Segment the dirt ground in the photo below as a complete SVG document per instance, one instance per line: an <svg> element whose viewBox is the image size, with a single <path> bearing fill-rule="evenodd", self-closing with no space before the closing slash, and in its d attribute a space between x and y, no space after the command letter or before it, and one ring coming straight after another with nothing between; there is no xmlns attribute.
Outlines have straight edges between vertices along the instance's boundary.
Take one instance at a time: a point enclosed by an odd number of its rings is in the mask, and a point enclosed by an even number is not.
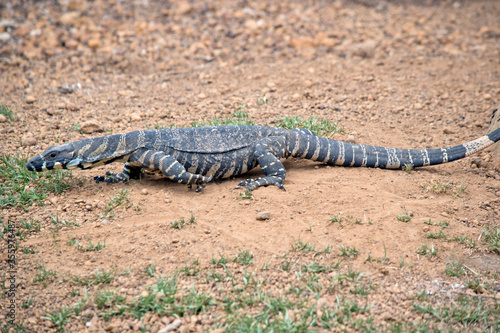
<svg viewBox="0 0 500 333"><path fill-rule="evenodd" d="M253 253L253 263L241 266L236 259L225 268L237 280L251 271L268 294L285 299L290 286L301 285L300 264L340 265L319 274L320 292L309 291L303 304L314 306L319 319L323 309L340 297L350 298L370 308L364 313L331 325L313 323L297 331L359 331L358 320L378 331L434 329L438 330L493 331L500 329L500 253L490 250L484 240L484 227L499 227L500 183L500 159L487 150L457 162L405 172L375 169L332 167L304 160L286 160L286 192L274 187L256 189L251 200L241 197L244 190L235 186L248 175L208 184L201 193L151 174L128 184L96 184L92 178L107 171L120 172L120 163L73 173L74 184L61 195L49 194L44 205L37 204L25 209L6 205L0 213L3 221L40 220L41 228L18 241L20 248L34 249L33 254L17 250L16 321L29 332L127 331L173 329L184 331L239 331L225 309L218 284L205 278L216 269L213 259ZM246 110L254 123L271 126L286 117L315 117L335 122L345 130L332 138L366 144L404 148L438 148L463 143L485 134L492 111L500 102L500 1L435 1L423 2L381 1L210 1L12 1L0 3L0 104L10 107L16 120L0 119L0 155L38 154L50 146L85 138L162 126L188 126L195 121L233 116L234 110ZM101 290L115 290L131 300L146 295L158 277L176 275L182 288L202 290L215 301L201 310L174 315L148 310L143 317L126 314L106 317L92 299ZM421 295L429 296L428 303L445 308L459 304L461 296L488 309L485 321L459 321L416 309ZM368 295L354 294L341 286L334 292L328 292L336 275L359 270L373 287ZM74 306L87 292L89 296L80 312L76 311L60 326L44 317L66 306ZM113 282L106 284L79 285L70 277L83 279L102 271L115 273ZM126 191L129 202L115 207L113 216L102 217L109 202ZM105 243L100 251L85 251L70 243L74 240L83 245ZM458 278L446 273L447 268L458 263L464 271ZM257 316L264 302L241 309ZM42 282L34 280L43 270L56 273ZM272 320L299 316L289 309ZM85 135L86 122L93 122L98 131ZM56 230L53 217L70 223ZM423 245L437 250L437 254L421 254ZM172 221L186 220L184 228L172 228ZM256 220L260 212L270 212L269 220ZM331 249L320 254L306 251L305 243L317 251ZM186 267L199 267L196 274L186 274ZM291 258L292 268L284 269L284 258ZM2 263L6 273L7 251L2 252ZM154 275L144 272L154 264ZM342 253L341 247L359 252ZM260 168L249 174L259 176Z"/></svg>

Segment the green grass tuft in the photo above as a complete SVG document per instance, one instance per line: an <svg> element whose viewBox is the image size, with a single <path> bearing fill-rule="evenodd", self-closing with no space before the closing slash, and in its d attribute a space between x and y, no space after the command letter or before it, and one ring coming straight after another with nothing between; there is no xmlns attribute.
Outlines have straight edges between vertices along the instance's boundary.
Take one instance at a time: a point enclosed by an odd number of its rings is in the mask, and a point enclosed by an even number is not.
<svg viewBox="0 0 500 333"><path fill-rule="evenodd" d="M74 185L71 171L65 170L56 170L40 173L30 171L26 169L27 157L23 157L19 154L13 155L5 155L0 155L0 208L8 206L19 207L24 209L35 204L43 205L48 193L61 194L69 188Z"/></svg>
<svg viewBox="0 0 500 333"><path fill-rule="evenodd" d="M13 116L13 112L7 106L3 104L0 104L0 114L4 115L5 117L11 121L13 121L15 120Z"/></svg>
<svg viewBox="0 0 500 333"><path fill-rule="evenodd" d="M499 254L500 254L500 226L492 226L488 225L483 228L483 242L487 245L488 249Z"/></svg>
<svg viewBox="0 0 500 333"><path fill-rule="evenodd" d="M276 126L280 128L289 129L302 128L310 130L318 136L330 138L336 133L344 132L343 128L339 127L338 122L333 122L312 116L306 119L299 117L287 117L280 119Z"/></svg>

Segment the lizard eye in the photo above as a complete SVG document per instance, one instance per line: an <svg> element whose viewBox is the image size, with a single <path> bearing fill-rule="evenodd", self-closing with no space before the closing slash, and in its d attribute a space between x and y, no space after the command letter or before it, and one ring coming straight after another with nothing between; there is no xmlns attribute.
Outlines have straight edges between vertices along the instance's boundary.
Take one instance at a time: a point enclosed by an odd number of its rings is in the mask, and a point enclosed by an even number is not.
<svg viewBox="0 0 500 333"><path fill-rule="evenodd" d="M58 155L54 152L50 154L49 156L50 158L54 158Z"/></svg>

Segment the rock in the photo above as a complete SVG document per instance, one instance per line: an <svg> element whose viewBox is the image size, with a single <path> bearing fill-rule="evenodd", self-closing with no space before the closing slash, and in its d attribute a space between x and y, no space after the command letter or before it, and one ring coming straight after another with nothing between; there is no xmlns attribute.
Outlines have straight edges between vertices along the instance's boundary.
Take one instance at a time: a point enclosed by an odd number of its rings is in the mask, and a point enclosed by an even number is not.
<svg viewBox="0 0 500 333"><path fill-rule="evenodd" d="M316 41L317 45L321 45L327 47L333 47L341 43L340 39L329 37L327 33L323 32L319 32L321 33L316 34L315 39L315 43Z"/></svg>
<svg viewBox="0 0 500 333"><path fill-rule="evenodd" d="M312 38L308 37L298 37L300 38L295 38L290 41L290 45L294 48L299 50L307 48L315 48L317 44L316 43Z"/></svg>
<svg viewBox="0 0 500 333"><path fill-rule="evenodd" d="M70 103L66 105L66 109L67 109L71 111L76 111L80 110L80 107L78 105L71 103Z"/></svg>
<svg viewBox="0 0 500 333"><path fill-rule="evenodd" d="M484 166L484 161L481 159L477 157L473 157L472 159L471 157L471 163L472 165L476 165L479 169L482 166Z"/></svg>
<svg viewBox="0 0 500 333"><path fill-rule="evenodd" d="M261 220L261 221L265 220L269 220L270 218L270 212L265 211L263 212L259 212L256 216L256 220Z"/></svg>
<svg viewBox="0 0 500 333"><path fill-rule="evenodd" d="M164 333L176 330L180 327L182 323L181 319L177 319L173 321L173 322L159 330L158 333Z"/></svg>
<svg viewBox="0 0 500 333"><path fill-rule="evenodd" d="M356 139L355 139L354 135L348 135L346 139L344 140L347 142L352 143L356 143Z"/></svg>
<svg viewBox="0 0 500 333"><path fill-rule="evenodd" d="M102 42L98 39L92 39L88 41L88 45L91 49L95 51L99 48L102 47Z"/></svg>
<svg viewBox="0 0 500 333"><path fill-rule="evenodd" d="M375 51L377 44L375 41L370 40L355 44L352 45L350 50L351 56L358 56L362 58L373 58L375 54Z"/></svg>
<svg viewBox="0 0 500 333"><path fill-rule="evenodd" d="M176 103L178 105L185 105L186 103L186 98L182 97L178 97L180 98L177 98Z"/></svg>
<svg viewBox="0 0 500 333"><path fill-rule="evenodd" d="M129 115L129 119L132 121L140 121L142 119L140 115L136 113L133 113Z"/></svg>
<svg viewBox="0 0 500 333"><path fill-rule="evenodd" d="M141 190L141 194L144 195L148 195L149 193L149 191L148 190L144 188L144 189Z"/></svg>
<svg viewBox="0 0 500 333"><path fill-rule="evenodd" d="M2 114L0 114L0 123L3 123L7 121L7 117Z"/></svg>
<svg viewBox="0 0 500 333"><path fill-rule="evenodd" d="M77 20L80 16L80 13L76 11L72 11L64 14L59 18L59 23L63 25L66 25L73 26L76 24Z"/></svg>
<svg viewBox="0 0 500 333"><path fill-rule="evenodd" d="M104 329L106 331L113 331L121 327L121 321L117 320L115 320L108 324Z"/></svg>
<svg viewBox="0 0 500 333"><path fill-rule="evenodd" d="M81 125L81 131L86 134L90 134L96 132L102 132L103 130L103 128L97 123L93 121L87 121Z"/></svg>
<svg viewBox="0 0 500 333"><path fill-rule="evenodd" d="M22 140L22 146L33 146L37 144L37 140L33 137L27 137Z"/></svg>
<svg viewBox="0 0 500 333"><path fill-rule="evenodd" d="M0 33L0 40L1 42L5 42L9 40L11 36L10 37L10 33L4 32L5 33Z"/></svg>
<svg viewBox="0 0 500 333"><path fill-rule="evenodd" d="M37 99L33 96L31 95L27 95L29 96L26 96L25 101L25 103L29 104L33 104L36 100Z"/></svg>
<svg viewBox="0 0 500 333"><path fill-rule="evenodd" d="M176 13L180 15L187 15L193 12L193 8L189 3L185 2L181 2L178 6L176 10Z"/></svg>
<svg viewBox="0 0 500 333"><path fill-rule="evenodd" d="M443 129L443 133L446 134L452 134L455 132L448 127L444 127Z"/></svg>

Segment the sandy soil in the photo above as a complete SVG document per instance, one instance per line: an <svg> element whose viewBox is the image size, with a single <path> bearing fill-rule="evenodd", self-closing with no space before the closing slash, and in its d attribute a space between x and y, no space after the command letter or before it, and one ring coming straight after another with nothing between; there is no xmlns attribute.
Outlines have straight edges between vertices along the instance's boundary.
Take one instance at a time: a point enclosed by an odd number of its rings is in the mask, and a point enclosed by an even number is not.
<svg viewBox="0 0 500 333"><path fill-rule="evenodd" d="M158 126L186 126L195 121L231 116L241 106L258 125L272 125L285 117L316 117L339 123L344 130L333 138L366 144L405 148L438 148L462 143L485 134L491 112L500 101L500 4L496 1L413 3L385 1L343 2L260 1L251 4L242 1L176 2L10 1L0 7L0 102L13 110L15 121L0 122L1 155L38 154L50 146L79 139ZM485 226L499 226L498 209L500 202L500 160L487 151L453 163L405 172L374 169L331 167L303 160L286 160L286 192L273 187L256 189L251 200L239 197L243 190L235 186L248 175L209 184L200 194L150 173L129 184L95 184L92 177L121 169L119 164L73 173L74 185L61 195L50 194L43 204L25 209L2 207L2 221L32 218L41 222L41 230L26 237L18 245L36 250L34 255L17 251L17 317L28 331L55 331L57 327L43 316L78 301L86 289L67 277L90 277L96 270L122 272L130 269L129 275L117 275L111 284L86 286L91 298L102 288L117 290L132 299L143 294L155 280L143 272L154 262L155 277L174 274L197 259L200 270L198 277L179 274L180 283L205 290L218 300L216 288L202 282L213 267L211 259L245 250L254 254L253 263L244 270L234 262L227 267L238 277L248 270L268 280L269 290L284 290L294 284L296 273L282 269L283 257L294 245L307 243L321 250L330 246L332 251L321 255L295 254L296 263L316 261L324 265L340 264L336 271L320 273L326 287L334 273L356 269L369 278L375 289L367 296L355 296L371 307L366 316L379 331L401 322L448 329L465 327L414 310L415 294L424 291L433 295L436 304L453 304L459 295L490 302L491 324L474 323L466 329L498 329L499 253L490 251L481 238ZM64 325L67 331L127 331L144 327L155 332L173 322L175 318L154 313L140 320L128 314L106 320L89 300L83 313L72 315ZM204 331L216 329L222 307L215 305L200 312L181 316L180 331ZM114 208L115 217L101 217L109 201L126 188L130 203ZM74 239L82 244L106 242L100 251L83 251L67 243ZM464 264L465 274L457 278L444 273L450 261ZM42 283L33 281L41 267L59 274ZM86 122L94 122L104 133L83 134L78 129ZM78 225L62 227L56 234L51 215ZM179 230L171 227L173 222L193 216L195 221ZM434 246L438 254L430 257L416 252L422 245ZM359 250L358 256L341 256L341 245ZM476 243L473 249L453 239L464 236ZM428 234L442 231L447 239L429 239ZM270 220L255 220L259 212L270 212ZM339 325L331 330L356 330L352 324ZM331 296L324 288L318 297L328 303ZM480 281L484 287L471 289L469 281ZM398 221L398 215L408 213L410 222ZM334 295L351 295L342 289ZM31 306L20 307L31 298ZM8 260L3 251L2 266Z"/></svg>

